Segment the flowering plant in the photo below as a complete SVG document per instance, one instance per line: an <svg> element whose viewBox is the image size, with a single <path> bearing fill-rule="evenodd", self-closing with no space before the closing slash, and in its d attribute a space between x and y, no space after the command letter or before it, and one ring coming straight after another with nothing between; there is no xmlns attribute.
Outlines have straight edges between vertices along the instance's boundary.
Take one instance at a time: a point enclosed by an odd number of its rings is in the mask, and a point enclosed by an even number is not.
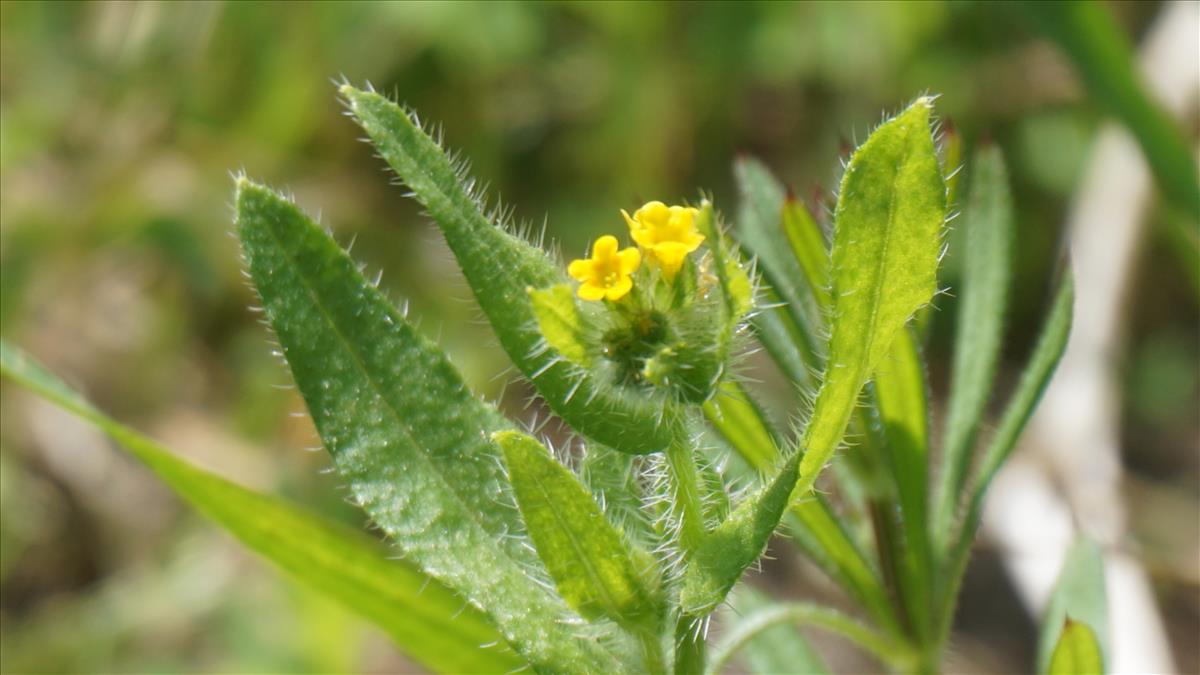
<svg viewBox="0 0 1200 675"><path fill-rule="evenodd" d="M999 352L1013 227L1002 158L991 148L973 161L971 197L965 208L967 270L951 400L939 455L935 459L927 376L920 353L922 313L935 297L956 147L951 140L939 156L929 96L883 122L849 158L830 222L819 222L752 159L736 165L742 201L732 229L707 197L691 207L652 201L623 216L631 245L605 234L568 266L516 233L409 113L382 96L344 84L339 93L378 151L440 227L483 311L514 365L583 443L557 452L471 393L441 349L420 335L326 232L285 197L242 176L237 178L237 231L264 313L331 458L354 498L402 555L391 562L375 543L276 499L238 487L189 465L95 410L13 347L3 346L3 372L105 428L186 498L264 556L385 628L402 649L431 669L446 672L717 672L742 649L763 670L824 668L791 623L829 630L853 642L891 669L937 671L986 488L1010 450L1061 355L1070 321L1071 281L1064 273L1037 348L993 435L978 438ZM781 528L856 608L852 615L819 604L769 602L740 582ZM1100 664L1103 629L1064 599L1042 646L1047 669L1061 673ZM759 405L736 360L757 342L805 397L793 415L796 431L788 435ZM710 650L709 627L719 613L723 639Z"/></svg>

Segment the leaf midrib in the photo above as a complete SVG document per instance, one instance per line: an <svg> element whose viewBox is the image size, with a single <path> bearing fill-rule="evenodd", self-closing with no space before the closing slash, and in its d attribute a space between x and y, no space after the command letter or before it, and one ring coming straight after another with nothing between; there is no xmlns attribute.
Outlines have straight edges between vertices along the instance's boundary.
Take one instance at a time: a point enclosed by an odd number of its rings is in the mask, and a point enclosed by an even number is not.
<svg viewBox="0 0 1200 675"><path fill-rule="evenodd" d="M875 341L879 322L879 309L882 304L881 297L882 280L885 276L885 270L888 266L891 236L893 231L896 210L895 206L898 193L897 184L902 168L908 158L908 141L906 137L901 158L894 164L888 208L887 222L883 234L882 249L872 282L871 309L867 330L866 349L856 373L857 379L860 386L867 377Z"/></svg>

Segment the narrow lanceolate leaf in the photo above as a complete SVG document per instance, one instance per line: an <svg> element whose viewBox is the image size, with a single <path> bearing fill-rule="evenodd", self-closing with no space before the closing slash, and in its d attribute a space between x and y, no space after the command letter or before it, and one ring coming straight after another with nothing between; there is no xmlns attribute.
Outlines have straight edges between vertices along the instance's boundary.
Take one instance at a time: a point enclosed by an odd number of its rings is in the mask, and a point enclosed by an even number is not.
<svg viewBox="0 0 1200 675"><path fill-rule="evenodd" d="M1108 614L1105 578L1102 554L1098 546L1089 540L1080 538L1069 550L1044 616L1039 638L1037 673L1102 673L1108 639Z"/></svg>
<svg viewBox="0 0 1200 675"><path fill-rule="evenodd" d="M902 514L901 525L904 536L901 566L904 602L920 636L930 628L930 608L928 600L932 591L933 554L928 523L928 418L925 370L912 329L903 329L897 333L888 357L876 368L873 389L886 444L884 461L896 489Z"/></svg>
<svg viewBox="0 0 1200 675"><path fill-rule="evenodd" d="M1104 672L1103 656L1096 635L1087 624L1067 618L1063 624L1058 642L1051 655L1047 670L1048 675L1096 675Z"/></svg>
<svg viewBox="0 0 1200 675"><path fill-rule="evenodd" d="M966 514L952 539L953 545L948 554L943 576L945 582L939 591L940 631L943 636L948 632L954 612L954 604L969 557L971 545L978 527L988 486L1004 461L1008 458L1046 387L1065 349L1070 330L1074 298L1072 278L1069 269L1064 272L1053 298L1053 302L1033 353L1005 409L997 430L987 445L980 462L978 472L969 490L970 498Z"/></svg>
<svg viewBox="0 0 1200 675"><path fill-rule="evenodd" d="M738 453L746 462L756 469L765 470L777 460L779 453L775 434L767 420L763 410L741 383L730 379L721 384L716 395L703 405L705 416L717 431Z"/></svg>
<svg viewBox="0 0 1200 675"><path fill-rule="evenodd" d="M411 561L488 613L511 645L541 671L567 670L581 663L611 666L605 653L574 635L561 619L570 612L561 600L539 586L527 573L538 562L511 533L519 531L519 513L506 503L505 484L497 451L486 436L512 427L496 410L474 397L440 349L420 337L379 291L362 277L354 263L319 226L286 199L243 178L237 182L237 227L252 278L293 375L323 441L356 500Z"/></svg>
<svg viewBox="0 0 1200 675"><path fill-rule="evenodd" d="M803 273L809 289L822 313L833 303L829 293L830 275L830 260L828 247L820 226L802 202L790 196L784 203L782 213L782 227L795 259Z"/></svg>
<svg viewBox="0 0 1200 675"><path fill-rule="evenodd" d="M809 326L817 313L813 297L804 282L804 273L792 250L782 225L782 219L786 197L783 187L762 163L750 158L742 158L735 163L735 175L742 201L738 234L741 245L758 259L764 277L786 304L784 310L800 327Z"/></svg>
<svg viewBox="0 0 1200 675"><path fill-rule="evenodd" d="M992 146L980 151L973 163L969 201L963 212L965 253L952 378L938 494L935 530L944 534L941 545L952 530L978 430L993 388L996 366L1000 355L1011 265L1011 252L1014 228L1012 205L1003 158L999 149Z"/></svg>
<svg viewBox="0 0 1200 675"><path fill-rule="evenodd" d="M658 595L653 559L648 554L635 550L609 522L583 485L536 440L521 432L505 431L492 436L503 451L510 480L528 531L561 596L575 610L589 619L608 618L631 630L645 632L656 630L660 621L663 607Z"/></svg>
<svg viewBox="0 0 1200 675"><path fill-rule="evenodd" d="M816 366L820 319L811 299L806 298L800 269L788 250L789 244L780 227L785 196L783 187L760 162L744 157L733 166L740 198L736 236L743 249L758 259L758 268L767 283L762 296L768 306L754 315L752 324L758 338L785 374L795 383L806 386L812 379L809 369Z"/></svg>
<svg viewBox="0 0 1200 675"><path fill-rule="evenodd" d="M686 570L680 596L681 609L687 615L702 616L712 611L721 603L747 567L759 559L790 501L790 497L797 475L799 455L788 459L771 483L761 488L756 494L742 502L719 526L707 533L693 551Z"/></svg>
<svg viewBox="0 0 1200 675"><path fill-rule="evenodd" d="M931 98L921 98L899 115L882 124L852 156L843 178L836 210L832 262L833 317L824 379L801 444L804 453L796 493L805 496L840 442L864 384L891 349L894 338L917 309L929 302L935 291L941 227L945 217L945 185L930 132Z"/></svg>
<svg viewBox="0 0 1200 675"><path fill-rule="evenodd" d="M670 424L662 424L663 406L661 401L613 386L565 361L555 350L541 349L543 339L526 289L545 288L569 282L560 266L544 251L492 223L480 210L480 202L438 144L418 127L408 113L384 97L345 85L340 90L349 108L387 162L437 222L502 346L519 370L528 376L552 409L579 433L618 450L639 454L660 451L670 443Z"/></svg>
<svg viewBox="0 0 1200 675"><path fill-rule="evenodd" d="M0 370L4 375L102 429L152 471L178 495L254 551L284 570L292 579L317 590L380 627L412 658L437 672L510 672L526 662L501 644L488 647L501 638L485 616L439 582L423 574L412 562L388 560L388 551L371 537L303 510L271 495L254 492L185 462L147 438L103 415L76 393L16 348L0 341Z"/></svg>

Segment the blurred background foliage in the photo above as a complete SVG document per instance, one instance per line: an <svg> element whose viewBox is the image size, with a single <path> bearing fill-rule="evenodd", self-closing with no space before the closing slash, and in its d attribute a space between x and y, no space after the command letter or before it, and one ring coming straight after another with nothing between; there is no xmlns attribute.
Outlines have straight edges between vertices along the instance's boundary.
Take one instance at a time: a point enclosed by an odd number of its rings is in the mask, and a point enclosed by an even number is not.
<svg viewBox="0 0 1200 675"><path fill-rule="evenodd" d="M760 156L813 208L827 208L844 153L882 116L924 91L941 93L937 106L971 148L987 137L1001 145L1011 163L1020 230L1009 358L1018 363L1039 323L1067 200L1078 183L1103 114L1086 96L1069 62L1007 5L985 3L304 3L6 3L0 4L0 329L115 415L226 475L359 522L321 453L300 451L317 443L299 400L255 317L230 230L231 170L292 191L307 210L319 213L396 298L404 298L480 392L524 417L527 390L513 379L436 232L389 181L336 101L333 80L369 81L443 126L447 138L524 222L541 227L572 256L600 233L623 231L618 211L652 198L693 199L704 188L729 215L735 202L730 167L739 152ZM99 435L4 384L0 446L0 630L4 671L396 671L410 668L377 633L281 578L196 517ZM1124 362L1123 412L1135 534L1157 582L1174 637L1191 641L1200 625L1194 548L1198 465L1197 272L1172 251L1182 244L1168 210L1158 209L1141 252ZM1011 671L1031 662L1034 620L1022 613L986 552L968 580L961 628L983 667ZM943 394L955 303L942 301L928 349L935 395ZM1106 5L1135 42L1158 10L1157 2ZM1190 647L1176 652L1185 673L1200 668ZM943 283L955 283L953 253Z"/></svg>

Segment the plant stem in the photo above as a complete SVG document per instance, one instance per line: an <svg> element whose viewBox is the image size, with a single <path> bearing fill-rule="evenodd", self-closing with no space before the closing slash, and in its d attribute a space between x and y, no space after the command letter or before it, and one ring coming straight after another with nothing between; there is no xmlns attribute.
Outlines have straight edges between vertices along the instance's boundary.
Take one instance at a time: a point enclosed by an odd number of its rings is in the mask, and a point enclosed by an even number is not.
<svg viewBox="0 0 1200 675"><path fill-rule="evenodd" d="M707 620L707 616L703 618L689 615L681 615L676 622L675 636L674 675L700 675L705 672L706 652L706 626L699 625Z"/></svg>
<svg viewBox="0 0 1200 675"><path fill-rule="evenodd" d="M701 503L701 495L698 471L692 449L687 441L687 434L681 430L675 434L676 438L666 450L665 457L671 481L671 496L675 514L680 519L679 540L684 552L694 551L706 534L706 530Z"/></svg>
<svg viewBox="0 0 1200 675"><path fill-rule="evenodd" d="M661 636L658 631L641 631L637 635L642 651L644 665L646 672L655 675L665 674L667 671Z"/></svg>

